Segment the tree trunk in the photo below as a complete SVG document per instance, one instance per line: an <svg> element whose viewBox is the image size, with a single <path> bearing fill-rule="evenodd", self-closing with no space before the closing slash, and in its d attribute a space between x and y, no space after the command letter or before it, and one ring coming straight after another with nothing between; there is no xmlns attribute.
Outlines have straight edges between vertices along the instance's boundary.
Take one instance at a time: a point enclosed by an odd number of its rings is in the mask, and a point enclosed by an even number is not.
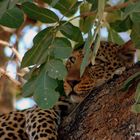
<svg viewBox="0 0 140 140"><path fill-rule="evenodd" d="M132 106L135 102L134 98L137 85L140 80L138 77L134 79L133 80L131 84L127 90L123 90L123 86L124 82L125 81L131 76L139 72L140 72L140 64L137 64L130 69L125 71L122 75L115 77L111 80L94 90L87 96L84 100L62 123L59 130L59 134L60 140L126 140L135 139L139 140L140 138L140 114L135 114L137 113L132 112ZM139 76L140 78L140 73Z"/></svg>

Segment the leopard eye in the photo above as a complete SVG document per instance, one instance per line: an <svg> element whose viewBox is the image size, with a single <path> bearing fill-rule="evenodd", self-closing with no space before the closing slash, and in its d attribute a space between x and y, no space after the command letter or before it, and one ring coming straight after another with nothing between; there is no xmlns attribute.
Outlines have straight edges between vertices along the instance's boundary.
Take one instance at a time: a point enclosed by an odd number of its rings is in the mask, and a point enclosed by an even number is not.
<svg viewBox="0 0 140 140"><path fill-rule="evenodd" d="M70 62L75 63L76 58L72 56L69 58Z"/></svg>

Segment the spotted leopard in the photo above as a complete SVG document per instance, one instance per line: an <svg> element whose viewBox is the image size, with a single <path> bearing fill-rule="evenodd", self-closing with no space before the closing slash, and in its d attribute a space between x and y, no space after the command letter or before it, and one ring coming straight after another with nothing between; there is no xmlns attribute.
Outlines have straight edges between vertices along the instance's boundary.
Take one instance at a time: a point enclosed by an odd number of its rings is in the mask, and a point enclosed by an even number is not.
<svg viewBox="0 0 140 140"><path fill-rule="evenodd" d="M88 93L94 89L94 88L99 86L104 83L110 79L116 74L120 74L126 69L130 67L134 64L134 61L135 49L132 42L130 41L129 41L123 45L120 45L109 42L103 41L101 41L99 49L96 56L95 63L93 66L90 62L90 61L83 74L81 78L80 75L80 66L82 62L84 55L84 49L75 49L72 54L69 58L66 64L66 66L68 73L64 81L64 89L67 96L70 96L73 102L81 102L87 94ZM94 45L92 45L91 48L94 48Z"/></svg>
<svg viewBox="0 0 140 140"><path fill-rule="evenodd" d="M68 112L68 110L72 109L73 104L67 99L61 97L59 101L55 104L53 108L44 110L42 109L37 106L34 107L23 111L16 111L5 114L0 115L0 140L57 140L58 134L57 132L58 128L59 125L63 118Z"/></svg>
<svg viewBox="0 0 140 140"><path fill-rule="evenodd" d="M119 46L116 44L105 42L101 42L101 44L95 61L95 65L91 65L90 61L82 77L80 77L80 66L82 62L84 55L84 50L82 49L73 51L72 56L68 60L66 64L67 69L68 73L64 82L64 88L67 95L71 97L74 102L78 102L82 100L85 95L95 87L100 85L109 79L113 77L114 74L120 74L124 69L128 68L133 64L134 54L135 50L129 42L122 46ZM68 100L60 99L60 101L52 108L48 110L43 110L38 107L37 106L23 111L19 111L11 112L7 114L0 115L0 140L57 140L57 131L60 123L63 118L67 113L67 110L72 109L73 104Z"/></svg>

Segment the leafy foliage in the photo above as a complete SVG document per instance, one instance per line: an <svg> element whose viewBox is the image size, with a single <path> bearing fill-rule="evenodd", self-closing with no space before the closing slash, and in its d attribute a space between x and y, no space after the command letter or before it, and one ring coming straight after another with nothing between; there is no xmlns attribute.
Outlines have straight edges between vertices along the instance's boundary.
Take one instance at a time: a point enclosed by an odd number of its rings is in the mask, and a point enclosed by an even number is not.
<svg viewBox="0 0 140 140"><path fill-rule="evenodd" d="M52 52L55 58L61 59L68 58L70 55L72 51L71 43L67 38L61 37L56 37L53 42L51 46L52 48Z"/></svg>
<svg viewBox="0 0 140 140"><path fill-rule="evenodd" d="M20 26L23 22L24 18L23 17L23 13L19 8L15 7L11 9L8 9L2 16L0 20L0 24L4 25L5 26L13 28L17 28L20 27Z"/></svg>
<svg viewBox="0 0 140 140"><path fill-rule="evenodd" d="M51 43L51 42L53 39L53 31L51 27L47 28L43 30L36 35L33 40L34 45L33 46L25 55L23 58L23 60L21 64L21 67L25 67L30 66L35 64L39 65L43 63L44 63L44 62L47 58L49 51L48 53L48 48Z"/></svg>
<svg viewBox="0 0 140 140"><path fill-rule="evenodd" d="M120 45L124 43L124 42L120 36L119 36L117 32L110 28L109 29L109 33L108 40L112 42L120 44Z"/></svg>
<svg viewBox="0 0 140 140"><path fill-rule="evenodd" d="M72 40L78 42L82 42L83 40L82 34L78 27L77 27L73 25L69 22L64 21L66 22L64 22L63 20L61 27L60 28L60 32L67 37Z"/></svg>
<svg viewBox="0 0 140 140"><path fill-rule="evenodd" d="M34 19L38 20L42 22L49 23L54 23L58 21L59 19L57 15L55 13L48 9L39 7L34 4L30 2L25 2L27 3L23 3L23 6L22 4L24 12L30 17Z"/></svg>
<svg viewBox="0 0 140 140"><path fill-rule="evenodd" d="M81 2L79 2L76 0L66 0L68 1L60 0L54 0L56 1L52 0L44 0L44 1L54 8L58 10L64 15L67 17L69 17L75 14L78 9L78 5L79 6Z"/></svg>
<svg viewBox="0 0 140 140"><path fill-rule="evenodd" d="M51 59L47 64L46 70L48 71L48 75L53 78L56 79L63 80L63 79L66 75L67 74L65 66L64 66L62 61L55 59Z"/></svg>
<svg viewBox="0 0 140 140"><path fill-rule="evenodd" d="M115 10L110 4L108 0L86 0L81 1L75 0L44 0L44 2L40 2L36 3L31 0L13 0L12 2L9 0L0 0L0 24L7 27L19 29L24 23L28 18L33 21L40 25L45 23L47 26L36 35L33 40L33 45L31 49L26 52L21 63L21 68L30 67L30 72L25 76L27 81L23 87L23 95L26 97L33 96L38 105L43 108L50 107L57 101L59 95L58 91L63 91L63 89L57 90L59 85L58 82L64 79L67 73L64 63L66 58L68 58L72 51L73 46L85 42L84 48L85 50L85 55L81 67L81 75L83 74L85 69L91 59L93 65L100 43L100 37L102 40L102 36L100 33L100 29L105 28L108 30L108 35L107 40L120 44L124 44L124 41L119 34L121 32L127 32L138 49L140 48L140 30L139 26L140 22L140 1L130 2L125 6L121 6L126 2L122 0L122 5L116 5ZM93 53L90 48L93 41L95 45L94 44ZM80 24L75 24L77 22Z"/></svg>

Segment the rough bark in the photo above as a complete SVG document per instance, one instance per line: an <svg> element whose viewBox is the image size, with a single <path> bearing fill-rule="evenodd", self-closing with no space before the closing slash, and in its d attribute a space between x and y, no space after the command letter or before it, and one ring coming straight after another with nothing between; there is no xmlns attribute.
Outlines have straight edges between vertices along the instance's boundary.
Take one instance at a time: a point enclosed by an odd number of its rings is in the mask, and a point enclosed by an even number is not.
<svg viewBox="0 0 140 140"><path fill-rule="evenodd" d="M96 89L92 91L76 109L63 121L59 130L59 134L60 140L123 140L136 139L140 139L140 114L135 114L137 113L132 112L132 106L135 102L134 98L137 85L140 80L140 78L135 78L132 82L130 87L125 92L122 88L122 86L127 79L131 76L138 72L140 72L140 64L136 64L136 65L131 68L132 69L127 70L121 75L117 77L115 77L111 80Z"/></svg>

